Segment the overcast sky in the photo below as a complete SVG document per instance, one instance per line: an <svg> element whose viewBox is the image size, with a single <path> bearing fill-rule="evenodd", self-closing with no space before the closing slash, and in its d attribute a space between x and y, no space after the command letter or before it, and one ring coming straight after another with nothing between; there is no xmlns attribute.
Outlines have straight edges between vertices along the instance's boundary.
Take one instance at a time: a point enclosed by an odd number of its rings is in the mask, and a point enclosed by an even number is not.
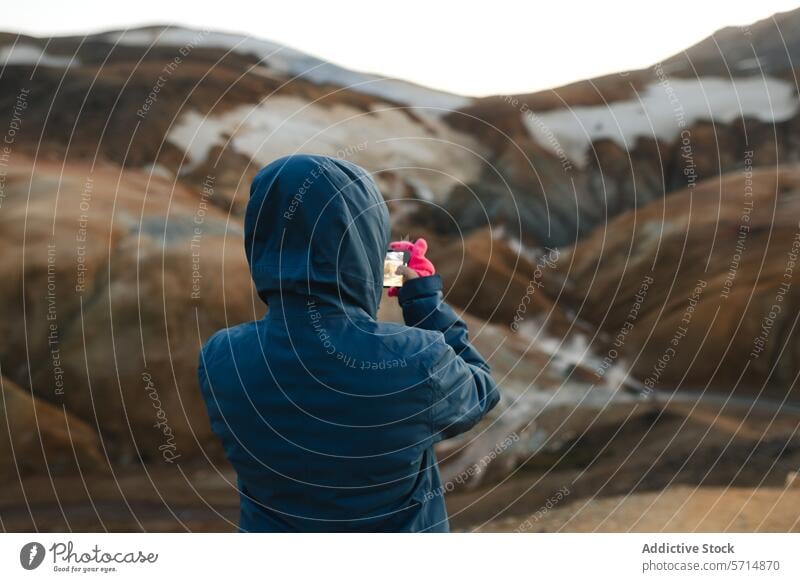
<svg viewBox="0 0 800 582"><path fill-rule="evenodd" d="M242 33L276 41L353 69L406 79L428 86L468 95L519 93L553 87L584 78L650 65L692 45L723 26L742 25L800 6L800 0L732 0L724 2L697 0L644 1L640 0L564 0L526 1L489 0L452 2L432 0L374 1L355 2L351 0L258 2L239 0L208 1L140 0L131 1L87 0L59 1L26 0L8 5L0 22L0 30L44 36L124 28L164 23Z"/></svg>

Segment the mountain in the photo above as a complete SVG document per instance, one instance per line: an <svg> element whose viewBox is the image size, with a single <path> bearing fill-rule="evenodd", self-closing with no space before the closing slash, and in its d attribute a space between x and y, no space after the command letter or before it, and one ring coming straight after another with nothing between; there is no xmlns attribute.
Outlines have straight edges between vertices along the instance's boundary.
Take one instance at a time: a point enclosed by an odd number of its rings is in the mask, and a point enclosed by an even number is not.
<svg viewBox="0 0 800 582"><path fill-rule="evenodd" d="M280 45L243 36L170 27L158 27L52 39L0 35L0 63L5 62L0 107L11 112L18 93L26 88L27 124L13 148L20 154L58 159L102 159L176 179L196 189L213 175L217 206L241 210L250 178L261 165L290 151L316 152L345 157L375 172L382 189L397 209L398 232L425 225L429 231L450 237L459 231L503 224L508 234L528 244L570 245L610 218L703 179L744 167L744 152L756 150L755 166L799 160L797 87L792 66L800 54L791 34L796 11L743 28L723 30L692 48L648 69L607 76L533 94L471 99L427 89L405 82L350 71ZM745 65L753 59L771 63L758 71Z"/></svg>
<svg viewBox="0 0 800 582"><path fill-rule="evenodd" d="M800 40L793 32L800 24L800 12L794 10L776 14L750 25L724 28L708 38L666 60L665 65L677 74L682 71L686 76L693 76L697 74L727 76L770 75L793 80L795 65L800 49Z"/></svg>
<svg viewBox="0 0 800 582"><path fill-rule="evenodd" d="M233 205L240 210L254 172L274 158L293 152L313 152L348 158L375 171L386 195L426 200L445 195L454 183L474 181L480 172L481 146L472 138L453 129L441 119L445 113L469 103L469 99L394 80L349 71L273 43L240 36L168 27L49 39L0 35L0 62L4 84L0 109L11 112L21 91L25 101L25 130L15 137L15 154L59 160L102 160L172 178L199 189L210 175L215 180L215 202L222 207ZM437 167L448 167L448 173L432 171Z"/></svg>
<svg viewBox="0 0 800 582"><path fill-rule="evenodd" d="M800 57L800 40L795 33L800 12L794 10L746 27L723 29L697 45L647 69L623 72L526 95L499 96L476 100L447 117L454 126L478 136L480 141L491 145L490 166L479 179L451 197L447 206L459 224L485 224L482 209L487 206L494 216L540 242L563 246L572 244L609 219L697 182L745 167L747 151L757 152L749 162L757 167L800 161L798 89L795 65Z"/></svg>

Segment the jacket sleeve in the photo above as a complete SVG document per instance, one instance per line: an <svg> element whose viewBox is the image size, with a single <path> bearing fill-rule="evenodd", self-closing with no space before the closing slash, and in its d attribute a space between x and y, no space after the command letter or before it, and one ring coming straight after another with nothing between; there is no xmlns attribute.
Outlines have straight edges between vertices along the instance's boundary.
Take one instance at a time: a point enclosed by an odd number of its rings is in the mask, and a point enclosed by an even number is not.
<svg viewBox="0 0 800 582"><path fill-rule="evenodd" d="M434 441L450 438L468 430L483 418L499 401L500 395L492 376L489 365L469 341L467 326L442 299L441 280L438 274L410 280L401 287L398 296L406 325L441 332L444 340L433 344L428 348L434 351L430 379L433 389L432 417Z"/></svg>

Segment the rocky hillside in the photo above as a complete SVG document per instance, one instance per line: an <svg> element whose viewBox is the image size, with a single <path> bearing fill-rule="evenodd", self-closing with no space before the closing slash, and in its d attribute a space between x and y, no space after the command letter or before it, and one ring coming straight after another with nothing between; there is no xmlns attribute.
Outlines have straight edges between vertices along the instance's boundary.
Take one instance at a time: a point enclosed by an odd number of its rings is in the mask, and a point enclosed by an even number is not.
<svg viewBox="0 0 800 582"><path fill-rule="evenodd" d="M500 96L477 100L447 116L451 123L490 145L489 164L478 181L456 192L447 203L457 222L466 228L485 223L484 209L532 242L569 246L609 219L706 179L752 165L765 167L800 161L798 87L795 64L800 62L800 38L796 33L800 12L795 10L747 27L723 29L697 45L647 69L624 72L532 94Z"/></svg>
<svg viewBox="0 0 800 582"><path fill-rule="evenodd" d="M387 197L429 200L443 199L456 183L472 183L480 174L484 148L469 135L459 132L443 121L444 114L470 103L470 99L426 89L409 83L352 72L266 41L226 34L175 28L149 28L79 37L41 39L0 34L0 63L3 81L0 110L9 114L22 99L24 127L15 137L14 154L56 160L103 160L122 167L140 169L200 189L209 176L215 181L215 205L238 212L248 195L250 178L262 165L289 152L311 152L344 157L375 171Z"/></svg>
<svg viewBox="0 0 800 582"><path fill-rule="evenodd" d="M669 195L634 212L623 214L563 253L557 269L547 271L550 289L561 289L559 305L598 330L591 345L606 361L596 369L602 377L612 362L624 361L632 377L641 381L644 390L686 388L707 390L711 387L729 394L768 395L779 401L797 399L796 382L800 339L796 323L800 309L800 286L797 280L800 251L800 167L782 169L764 168L731 173Z"/></svg>

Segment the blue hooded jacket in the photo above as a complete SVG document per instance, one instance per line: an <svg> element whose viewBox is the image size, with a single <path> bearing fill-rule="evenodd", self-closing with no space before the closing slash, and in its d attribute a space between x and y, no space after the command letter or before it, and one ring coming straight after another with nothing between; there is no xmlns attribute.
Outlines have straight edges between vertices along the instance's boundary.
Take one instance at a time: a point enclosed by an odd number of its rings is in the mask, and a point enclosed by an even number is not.
<svg viewBox="0 0 800 582"><path fill-rule="evenodd" d="M212 426L238 476L241 508L240 531L448 531L448 522L433 444L472 428L500 399L486 362L469 343L466 326L443 301L438 275L409 280L398 294L406 325L379 322L375 319L383 288L383 262L389 236L389 213L376 185L363 169L345 161L319 156L298 155L279 159L261 170L253 181L245 219L246 252L257 293L270 307L265 318L220 331L205 344L200 355L199 380Z"/></svg>

